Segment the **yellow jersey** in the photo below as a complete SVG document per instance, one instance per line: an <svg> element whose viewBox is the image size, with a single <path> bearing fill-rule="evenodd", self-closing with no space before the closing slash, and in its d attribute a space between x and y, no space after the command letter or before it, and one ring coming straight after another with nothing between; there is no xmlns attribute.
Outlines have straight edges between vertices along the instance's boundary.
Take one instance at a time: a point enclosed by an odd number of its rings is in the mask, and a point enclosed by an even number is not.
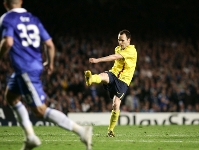
<svg viewBox="0 0 199 150"><path fill-rule="evenodd" d="M111 70L108 70L111 72L119 79L124 82L129 86L134 74L135 69L137 60L137 52L134 45L130 45L125 48L126 49L121 50L121 47L119 46L118 45L115 49L115 54L119 54L123 56L123 57L124 58L115 60L114 64Z"/></svg>

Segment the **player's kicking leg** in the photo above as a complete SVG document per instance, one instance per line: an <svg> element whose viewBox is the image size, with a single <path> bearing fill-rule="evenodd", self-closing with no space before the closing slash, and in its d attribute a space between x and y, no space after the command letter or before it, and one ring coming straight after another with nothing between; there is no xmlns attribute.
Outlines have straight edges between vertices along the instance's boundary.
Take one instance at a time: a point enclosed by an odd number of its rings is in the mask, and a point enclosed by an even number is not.
<svg viewBox="0 0 199 150"><path fill-rule="evenodd" d="M86 85L89 86L92 84L92 74L90 70L88 70L84 72L85 74Z"/></svg>
<svg viewBox="0 0 199 150"><path fill-rule="evenodd" d="M86 85L89 86L93 83L97 83L97 84L101 83L102 79L100 75L96 74L92 75L91 71L89 70L88 70L84 72L85 74ZM102 74L103 76L103 73Z"/></svg>

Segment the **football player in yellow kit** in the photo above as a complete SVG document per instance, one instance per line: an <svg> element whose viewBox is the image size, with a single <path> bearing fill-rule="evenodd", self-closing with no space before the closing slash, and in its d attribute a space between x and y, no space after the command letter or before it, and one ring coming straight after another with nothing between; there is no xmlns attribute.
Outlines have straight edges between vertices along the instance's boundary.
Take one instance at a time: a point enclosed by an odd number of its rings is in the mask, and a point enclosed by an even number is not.
<svg viewBox="0 0 199 150"><path fill-rule="evenodd" d="M109 93L110 97L113 101L112 108L113 108L110 119L110 124L109 124L107 136L110 137L115 137L115 135L113 131L116 124L117 123L120 112L120 107L121 101L124 97L124 96L133 77L136 65L137 59L137 53L136 49L134 45L130 45L131 37L131 33L127 30L123 30L119 32L118 37L118 41L119 45L115 49L115 54L110 55L105 57L97 58L89 58L89 62L92 63L106 62L111 61L115 61L113 67L108 71L98 74L94 74L93 76L90 70L85 71L85 73L86 85L89 86L93 83L100 83L102 82L105 88Z"/></svg>

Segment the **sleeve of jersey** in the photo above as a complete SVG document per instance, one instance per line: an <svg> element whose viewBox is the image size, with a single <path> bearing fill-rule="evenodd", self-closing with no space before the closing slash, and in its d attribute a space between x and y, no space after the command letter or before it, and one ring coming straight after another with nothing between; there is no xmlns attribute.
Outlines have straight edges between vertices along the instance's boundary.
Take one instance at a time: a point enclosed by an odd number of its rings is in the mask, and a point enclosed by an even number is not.
<svg viewBox="0 0 199 150"><path fill-rule="evenodd" d="M14 35L14 31L13 27L9 24L5 22L3 22L2 27L2 31L1 29L2 33L2 36L1 34L2 38L8 36L13 37Z"/></svg>
<svg viewBox="0 0 199 150"><path fill-rule="evenodd" d="M39 27L41 39L42 41L46 41L50 39L51 39L51 37L46 30L42 24L43 23L39 23L38 27Z"/></svg>

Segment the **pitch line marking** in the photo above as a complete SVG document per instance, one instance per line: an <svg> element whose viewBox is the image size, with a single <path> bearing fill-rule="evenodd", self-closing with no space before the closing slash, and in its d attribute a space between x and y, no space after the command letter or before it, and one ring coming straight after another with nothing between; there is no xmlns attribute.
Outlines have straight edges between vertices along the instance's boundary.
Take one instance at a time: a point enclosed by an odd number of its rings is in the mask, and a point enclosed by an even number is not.
<svg viewBox="0 0 199 150"><path fill-rule="evenodd" d="M188 140L190 141L184 140L186 141L178 140L158 140L160 141L154 140L113 140L111 141L120 142L128 142L143 143L154 143L158 142L163 143L199 143L199 141L192 141ZM61 139L57 140L57 139L55 140L42 140L42 142L70 142L70 141L74 142L78 142L80 141L79 139L77 140L63 139L65 140ZM1 140L1 142L16 142L16 140ZM107 142L107 140L98 140L98 142Z"/></svg>

